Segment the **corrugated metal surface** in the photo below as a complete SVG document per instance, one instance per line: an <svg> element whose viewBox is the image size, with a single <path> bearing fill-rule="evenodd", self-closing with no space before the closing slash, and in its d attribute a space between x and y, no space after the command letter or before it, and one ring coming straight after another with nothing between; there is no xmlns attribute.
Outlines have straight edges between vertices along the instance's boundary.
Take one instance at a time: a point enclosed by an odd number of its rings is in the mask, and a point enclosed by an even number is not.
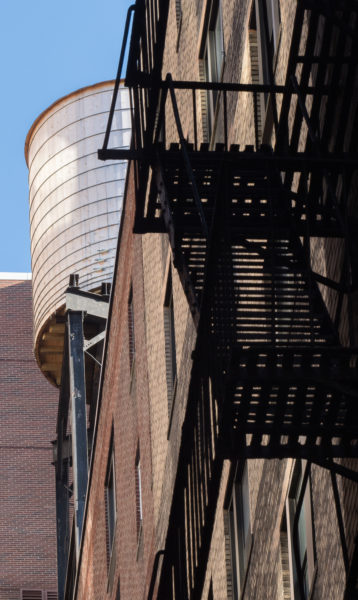
<svg viewBox="0 0 358 600"><path fill-rule="evenodd" d="M64 303L64 293L71 273L79 273L80 289L95 290L103 282L112 281L114 261L122 203L126 170L126 163L102 162L97 159L97 150L102 146L114 82L105 82L78 91L56 102L36 120L27 137L25 151L29 172L31 245L32 259L35 345L39 362L40 335L47 330L46 323ZM127 147L130 142L130 116L128 91L123 87L119 94L111 135L111 147Z"/></svg>

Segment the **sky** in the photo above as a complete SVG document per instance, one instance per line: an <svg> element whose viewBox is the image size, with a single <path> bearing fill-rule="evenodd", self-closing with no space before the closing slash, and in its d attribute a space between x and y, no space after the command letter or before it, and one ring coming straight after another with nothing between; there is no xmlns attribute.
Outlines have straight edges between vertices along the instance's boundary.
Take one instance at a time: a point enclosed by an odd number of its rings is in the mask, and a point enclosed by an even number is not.
<svg viewBox="0 0 358 600"><path fill-rule="evenodd" d="M115 79L120 51L124 24L128 7L134 2L127 0L62 0L58 2L51 0L2 0L0 10L0 64L2 80L0 99L0 153L1 208L0 229L0 272L31 272L28 197L28 172L24 156L24 146L26 135L37 116L57 99L82 87L106 80Z"/></svg>

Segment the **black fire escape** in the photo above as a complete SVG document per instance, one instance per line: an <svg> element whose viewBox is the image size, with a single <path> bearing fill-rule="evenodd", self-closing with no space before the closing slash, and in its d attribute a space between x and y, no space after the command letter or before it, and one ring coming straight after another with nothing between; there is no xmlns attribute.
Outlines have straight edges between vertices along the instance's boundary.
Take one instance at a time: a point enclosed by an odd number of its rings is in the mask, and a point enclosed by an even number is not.
<svg viewBox="0 0 358 600"><path fill-rule="evenodd" d="M173 81L170 73L162 78L162 60L166 31L168 1L138 1L128 12L125 39L134 13L126 81L132 95L133 137L131 150L109 149L111 124L122 67L126 40L123 46L106 138L100 159L133 159L136 185L136 233L161 232L168 234L174 260L198 330L173 503L157 598L167 598L174 584L177 598L200 598L224 458L304 458L331 470L333 482L337 473L358 482L358 474L332 459L358 457L358 350L356 346L357 234L358 103L357 90L358 38L358 3L354 0L298 0L284 85L277 85L271 71L269 84L245 84ZM254 129L252 144L239 147L230 130L234 109L251 98ZM215 93L216 103L215 126L210 143L201 138L198 109L202 97ZM265 94L272 127L273 147L258 144L257 99ZM181 109L192 106L191 119L183 135ZM354 597L354 564L347 576L347 597Z"/></svg>

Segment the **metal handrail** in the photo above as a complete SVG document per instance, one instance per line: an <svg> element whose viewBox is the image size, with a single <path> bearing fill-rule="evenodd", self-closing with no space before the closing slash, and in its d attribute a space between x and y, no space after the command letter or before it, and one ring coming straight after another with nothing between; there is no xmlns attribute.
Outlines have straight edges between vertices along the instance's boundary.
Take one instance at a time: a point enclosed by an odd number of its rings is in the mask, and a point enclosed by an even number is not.
<svg viewBox="0 0 358 600"><path fill-rule="evenodd" d="M291 84L248 83L219 82L195 80L181 80L173 79L170 83L166 80L155 80L155 86L162 89L168 89L171 85L176 89L205 91L238 92L264 93L282 94L289 92L294 95L298 94L292 88ZM332 86L328 85L323 85L317 86L306 84L308 85L300 85L300 92L309 95L314 95L318 91L323 95L327 95L332 92ZM137 74L137 79L136 83L140 88L147 89L153 87L153 81L149 75L139 71ZM358 58L354 64L358 63Z"/></svg>
<svg viewBox="0 0 358 600"><path fill-rule="evenodd" d="M108 121L103 144L102 151L107 149L109 139L111 130L114 113L121 79L123 65L125 53L127 45L128 36L131 13L135 11L135 5L131 5L128 9L126 18L125 27L119 61L115 84L110 108Z"/></svg>
<svg viewBox="0 0 358 600"><path fill-rule="evenodd" d="M187 144L184 136L180 119L179 112L174 89L172 77L169 72L166 77L166 82L168 82L170 95L172 103L173 111L178 133L185 166L192 187L194 199L199 215L203 231L205 237L208 238L208 229L200 198L194 174L191 165L188 153Z"/></svg>

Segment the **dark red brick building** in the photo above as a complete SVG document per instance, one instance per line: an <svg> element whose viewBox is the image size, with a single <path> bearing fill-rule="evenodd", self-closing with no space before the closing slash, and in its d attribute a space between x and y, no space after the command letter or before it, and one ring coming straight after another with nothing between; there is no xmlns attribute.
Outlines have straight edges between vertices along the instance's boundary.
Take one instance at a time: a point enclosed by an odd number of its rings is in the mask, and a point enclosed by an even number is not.
<svg viewBox="0 0 358 600"><path fill-rule="evenodd" d="M0 281L0 400L1 404L0 437L0 600L53 600L57 599L56 557L55 483L52 462L53 458L51 442L55 437L57 402L58 394L44 378L37 366L33 353L32 316L32 293L31 278L23 274L10 274L2 273Z"/></svg>

